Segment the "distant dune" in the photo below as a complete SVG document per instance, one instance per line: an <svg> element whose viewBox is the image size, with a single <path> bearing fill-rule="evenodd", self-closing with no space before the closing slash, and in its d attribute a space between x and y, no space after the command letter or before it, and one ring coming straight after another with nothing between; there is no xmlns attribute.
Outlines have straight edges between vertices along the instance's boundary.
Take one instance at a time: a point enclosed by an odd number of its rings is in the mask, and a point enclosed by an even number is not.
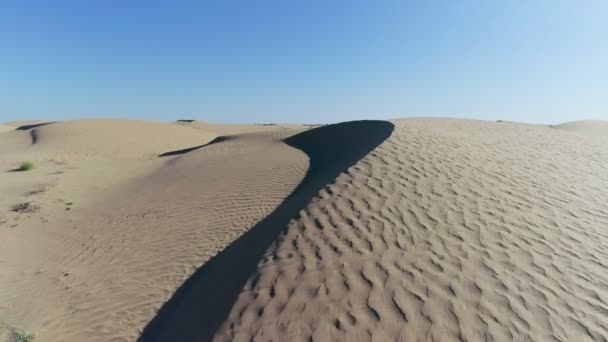
<svg viewBox="0 0 608 342"><path fill-rule="evenodd" d="M0 339L9 341L20 332L33 332L37 341L243 341L247 340L444 341L605 341L608 337L608 168L608 123L584 121L552 126L450 119L406 119L390 121L357 121L319 127L291 125L217 125L190 120L173 123L121 120L81 120L50 123L26 121L0 126L0 322ZM31 161L35 166L31 171L15 172L20 161Z"/></svg>
<svg viewBox="0 0 608 342"><path fill-rule="evenodd" d="M196 130L174 125L149 121L115 120L84 120L26 125L24 130L31 136L31 147L47 153L81 155L86 155L90 157L133 157L155 155L164 148L175 148L186 147L199 142L207 142L217 136L215 133Z"/></svg>
<svg viewBox="0 0 608 342"><path fill-rule="evenodd" d="M570 122L559 125L551 126L554 128L583 134L599 136L608 138L608 122L604 121L592 120L586 120L582 121L578 121Z"/></svg>
<svg viewBox="0 0 608 342"><path fill-rule="evenodd" d="M35 125L44 123L48 123L50 121L42 120L22 120L18 121L11 121L4 124L15 128L23 126Z"/></svg>
<svg viewBox="0 0 608 342"><path fill-rule="evenodd" d="M4 125L0 124L0 133L14 130L15 128L15 127L7 125Z"/></svg>
<svg viewBox="0 0 608 342"><path fill-rule="evenodd" d="M303 125L295 125L263 124L256 125L234 124L211 124L206 122L194 120L178 120L175 124L198 129L210 132L214 132L221 135L228 135L244 133L259 132L264 132L280 130L295 129L301 129Z"/></svg>

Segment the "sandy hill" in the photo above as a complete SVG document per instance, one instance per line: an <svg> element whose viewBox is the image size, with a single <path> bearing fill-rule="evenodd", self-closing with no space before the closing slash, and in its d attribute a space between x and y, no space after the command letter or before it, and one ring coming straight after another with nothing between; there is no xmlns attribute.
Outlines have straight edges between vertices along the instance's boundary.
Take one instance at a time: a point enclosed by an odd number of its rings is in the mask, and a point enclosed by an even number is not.
<svg viewBox="0 0 608 342"><path fill-rule="evenodd" d="M580 121L576 121L552 126L554 128L583 134L596 136L603 137L608 137L608 121L592 120L584 120Z"/></svg>
<svg viewBox="0 0 608 342"><path fill-rule="evenodd" d="M456 120L400 120L391 137L332 184L293 221L253 272L215 336L219 340L243 339L250 337L276 339L302 336L320 340L391 339L451 341L472 340L604 340L608 334L606 276L606 228L608 224L607 145L533 126Z"/></svg>
<svg viewBox="0 0 608 342"><path fill-rule="evenodd" d="M203 121L193 120L179 120L174 123L179 125L216 133L219 135L230 135L255 132L270 132L280 130L288 130L310 128L315 126L305 125L295 125L273 124L229 124L211 124Z"/></svg>
<svg viewBox="0 0 608 342"><path fill-rule="evenodd" d="M35 125L46 123L50 122L51 121L41 120L21 120L17 121L11 121L4 124L15 128L19 127Z"/></svg>
<svg viewBox="0 0 608 342"><path fill-rule="evenodd" d="M314 340L378 340L445 341L520 340L603 341L608 335L608 252L608 154L606 141L591 134L569 132L544 126L448 119L408 119L392 121L360 121L313 128L242 125L237 131L205 125L148 124L113 120L83 128L81 122L54 123L36 128L37 140L34 145L30 131L0 133L0 162L8 166L19 152L24 158L37 157L41 164L32 171L1 173L0 220L0 338L14 336L16 332L31 331L42 341L86 341L131 340L149 341Z"/></svg>
<svg viewBox="0 0 608 342"><path fill-rule="evenodd" d="M26 146L29 152L38 152L51 155L69 154L90 157L110 157L114 159L118 158L149 157L156 156L160 151L187 147L197 143L205 143L216 137L217 134L170 124L147 121L119 120L79 120L62 122L30 124L21 126L14 131L12 135L28 136L29 140ZM10 136L4 136L4 140L17 139Z"/></svg>
<svg viewBox="0 0 608 342"><path fill-rule="evenodd" d="M0 133L1 133L14 130L15 128L15 127L8 125L4 125L0 124Z"/></svg>

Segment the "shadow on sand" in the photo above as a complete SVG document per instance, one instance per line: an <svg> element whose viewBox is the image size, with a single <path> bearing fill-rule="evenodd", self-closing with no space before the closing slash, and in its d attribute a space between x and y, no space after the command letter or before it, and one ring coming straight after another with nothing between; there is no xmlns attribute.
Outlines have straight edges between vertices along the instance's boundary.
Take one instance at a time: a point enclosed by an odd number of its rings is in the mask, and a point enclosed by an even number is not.
<svg viewBox="0 0 608 342"><path fill-rule="evenodd" d="M321 127L300 133L285 140L285 143L306 153L310 159L310 166L303 180L293 192L271 213L221 252L201 266L196 272L180 286L169 301L165 303L144 330L138 341L208 341L227 317L240 292L248 279L255 271L258 263L266 250L286 227L290 219L297 218L299 213L322 188L333 182L338 175L344 172L389 137L395 126L388 121L355 121Z"/></svg>
<svg viewBox="0 0 608 342"><path fill-rule="evenodd" d="M162 157L179 155L188 153L198 149L218 143L229 140L232 138L229 136L220 136L215 138L211 141L205 144L193 147L178 150L166 152L158 155L158 157Z"/></svg>
<svg viewBox="0 0 608 342"><path fill-rule="evenodd" d="M44 123L39 123L35 124L25 125L17 127L15 130L28 130L42 126L43 126L55 123L56 122L42 122Z"/></svg>

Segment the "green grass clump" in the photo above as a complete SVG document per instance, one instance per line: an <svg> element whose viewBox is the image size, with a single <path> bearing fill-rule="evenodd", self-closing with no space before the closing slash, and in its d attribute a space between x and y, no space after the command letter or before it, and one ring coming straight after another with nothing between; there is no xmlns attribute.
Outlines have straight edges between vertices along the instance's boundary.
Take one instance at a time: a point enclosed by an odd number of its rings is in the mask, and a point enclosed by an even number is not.
<svg viewBox="0 0 608 342"><path fill-rule="evenodd" d="M34 337L35 338L33 334L26 332L16 332L14 336L14 342L30 342L34 341Z"/></svg>
<svg viewBox="0 0 608 342"><path fill-rule="evenodd" d="M19 164L19 166L18 170L21 171L26 171L30 170L34 168L34 164L33 163L28 161L24 161Z"/></svg>

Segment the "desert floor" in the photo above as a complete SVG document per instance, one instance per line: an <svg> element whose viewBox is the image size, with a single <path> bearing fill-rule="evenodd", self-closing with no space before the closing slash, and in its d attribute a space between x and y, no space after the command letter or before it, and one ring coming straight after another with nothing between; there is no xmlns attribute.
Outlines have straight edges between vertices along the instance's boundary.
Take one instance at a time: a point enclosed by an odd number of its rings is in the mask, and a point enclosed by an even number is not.
<svg viewBox="0 0 608 342"><path fill-rule="evenodd" d="M28 331L39 341L332 341L606 341L608 337L608 123L583 121L553 126L452 119L400 119L388 121L356 121L323 126L303 125L216 125L195 121L168 123L109 119L56 122L25 121L0 124L0 339L9 341ZM17 171L21 161L33 162L33 170Z"/></svg>

